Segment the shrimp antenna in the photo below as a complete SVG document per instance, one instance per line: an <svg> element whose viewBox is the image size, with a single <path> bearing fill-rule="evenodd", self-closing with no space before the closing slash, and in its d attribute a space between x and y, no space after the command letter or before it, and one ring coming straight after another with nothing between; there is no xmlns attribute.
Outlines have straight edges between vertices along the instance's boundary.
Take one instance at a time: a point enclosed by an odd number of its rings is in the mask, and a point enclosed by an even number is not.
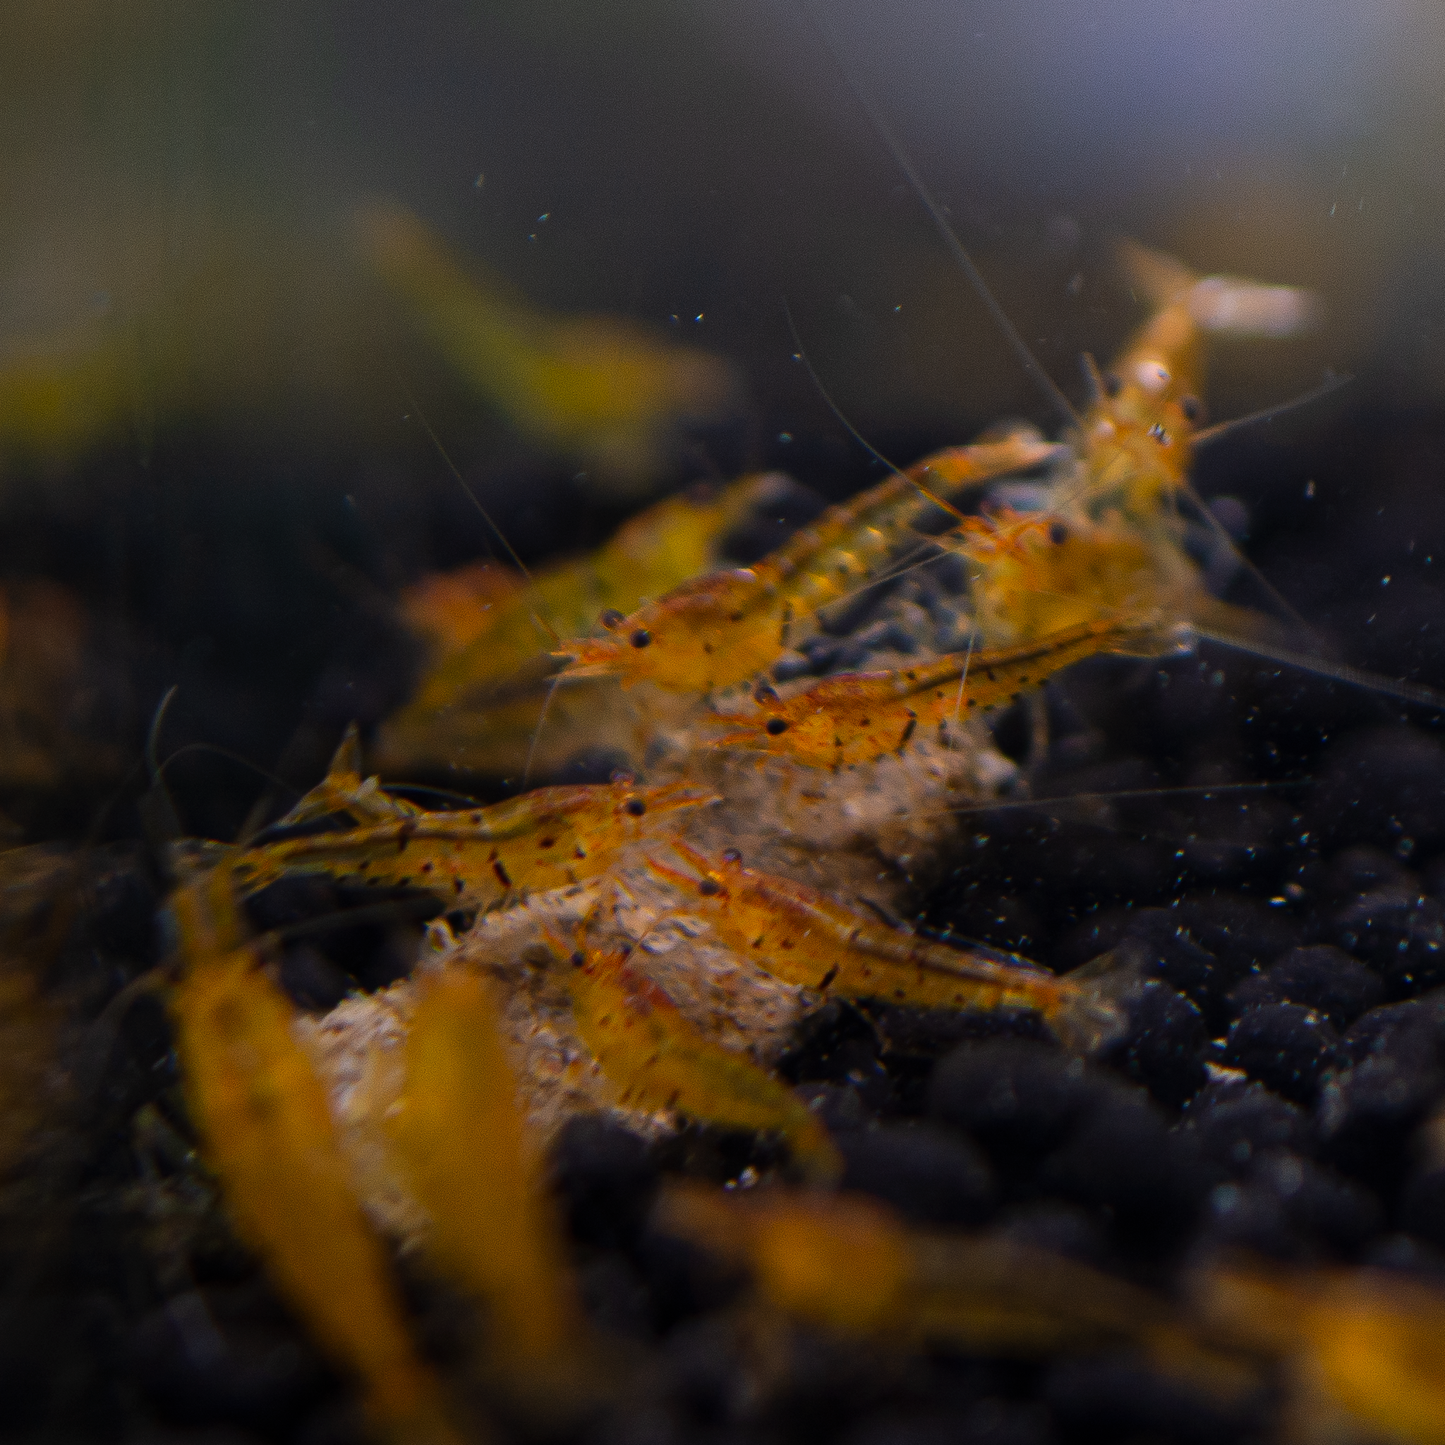
<svg viewBox="0 0 1445 1445"><path fill-rule="evenodd" d="M1032 798L999 800L949 808L922 816L964 816L972 814L1017 811L1079 803L1124 801L1182 796L1199 796L1207 801L1215 795L1274 792L1313 786L1310 777L1274 781L1170 786L1087 792Z"/></svg>
<svg viewBox="0 0 1445 1445"><path fill-rule="evenodd" d="M147 737L145 749L145 761L151 784L150 790L137 801L144 831L153 844L165 843L184 835L184 829L164 777L164 767L158 760L160 737L169 708L180 689L178 683L167 691L156 708Z"/></svg>
<svg viewBox="0 0 1445 1445"><path fill-rule="evenodd" d="M962 244L941 207L923 181L910 156L864 88L855 79L844 61L829 27L815 15L805 0L799 0L800 9L820 38L848 88L928 214L948 250L987 309L993 321L1040 392L1072 426L1083 425L1079 413L1036 358L993 293L966 248Z"/></svg>
<svg viewBox="0 0 1445 1445"><path fill-rule="evenodd" d="M1330 663L1292 650L1238 638L1227 633L1191 626L1194 636L1294 669L1391 697L1401 701L1430 708L1438 712L1445 712L1445 692L1407 679L1396 679L1347 664Z"/></svg>
<svg viewBox="0 0 1445 1445"><path fill-rule="evenodd" d="M535 593L536 584L532 574L470 486L444 446L422 409L404 375L398 370L396 375L411 408L429 438L465 495L476 509ZM545 618L538 611L533 611L532 618L559 648L563 641Z"/></svg>
<svg viewBox="0 0 1445 1445"><path fill-rule="evenodd" d="M839 422L856 442L895 476L911 483L923 497L960 520L966 515L896 466L858 431L834 400L813 366L805 349L788 303L784 297L783 307L795 348L795 356L802 364L819 395Z"/></svg>
<svg viewBox="0 0 1445 1445"><path fill-rule="evenodd" d="M1284 402L1203 429L1193 435L1190 443L1196 448L1255 424L1271 421L1277 416L1318 401L1352 382L1355 378L1349 374L1330 374L1321 385Z"/></svg>
<svg viewBox="0 0 1445 1445"><path fill-rule="evenodd" d="M560 679L560 674L551 679L544 698L542 709L530 741L523 771L522 784L524 789L529 786L536 753L556 692Z"/></svg>

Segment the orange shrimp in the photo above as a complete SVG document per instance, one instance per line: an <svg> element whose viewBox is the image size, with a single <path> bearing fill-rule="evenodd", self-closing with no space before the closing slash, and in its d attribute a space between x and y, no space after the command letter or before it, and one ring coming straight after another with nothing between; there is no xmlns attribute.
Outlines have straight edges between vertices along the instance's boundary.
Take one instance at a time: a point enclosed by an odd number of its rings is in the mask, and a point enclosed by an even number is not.
<svg viewBox="0 0 1445 1445"><path fill-rule="evenodd" d="M686 1183L672 1183L664 1190L655 1212L658 1226L747 1268L760 1302L797 1319L844 1334L945 1342L970 1351L1037 1353L1135 1340L1145 1343L1157 1363L1179 1367L1228 1394L1242 1382L1238 1366L1197 1345L1181 1312L1166 1300L1084 1264L1001 1238L910 1229L888 1207L862 1194L821 1195L777 1188L725 1194Z"/></svg>
<svg viewBox="0 0 1445 1445"><path fill-rule="evenodd" d="M1072 508L1069 512L999 512L983 517L969 517L946 543L968 558L973 619L990 648L1013 648L1104 617L1153 613L1180 626L1264 642L1286 637L1289 630L1265 614L1221 601L1208 592L1200 566L1176 540L1159 535L1150 536L1113 510L1097 521Z"/></svg>
<svg viewBox="0 0 1445 1445"><path fill-rule="evenodd" d="M1096 395L1083 419L1077 445L1083 459L1083 505L1096 514L1107 506L1118 507L1134 520L1151 523L1185 490L1203 407L1200 396L1203 373L1203 334L1286 337L1308 328L1318 309L1310 292L1227 276L1200 277L1174 259L1127 242L1121 253L1133 285L1151 299L1156 311L1127 342L1107 371L1096 377Z"/></svg>
<svg viewBox="0 0 1445 1445"><path fill-rule="evenodd" d="M569 957L573 969L567 982L579 1035L624 1107L669 1110L727 1127L779 1132L788 1142L798 1162L816 1183L833 1183L841 1176L841 1160L818 1119L785 1087L744 1054L710 1040L684 1017L665 991L629 964L629 947L601 950L587 947L585 933L571 952L554 934L548 935L555 952Z"/></svg>
<svg viewBox="0 0 1445 1445"><path fill-rule="evenodd" d="M431 1220L424 1244L435 1261L488 1303L490 1349L506 1360L509 1370L527 1373L556 1363L581 1336L581 1314L538 1150L530 1140L517 1101L517 1082L498 1029L499 1005L492 982L481 974L450 969L423 978L405 1046L406 1091L386 1115L387 1137L404 1171L406 1183Z"/></svg>
<svg viewBox="0 0 1445 1445"><path fill-rule="evenodd" d="M824 679L785 700L766 685L755 690L756 713L726 717L731 729L718 739L720 745L769 751L808 765L836 769L874 761L891 753L901 754L922 728L935 730L943 741L960 719L974 717L1017 700L1024 691L1042 685L1051 675L1084 658L1104 653L1154 657L1187 650L1187 634L1178 628L1162 626L1155 616L1083 622L1018 647L948 654L934 661L896 671L838 675Z"/></svg>
<svg viewBox="0 0 1445 1445"><path fill-rule="evenodd" d="M950 488L979 483L1038 465L1056 455L1057 448L1021 431L1004 438L942 453L907 473L897 473L850 502L831 508L783 547L754 566L711 574L686 583L625 617L605 613L601 623L613 636L574 641L558 654L571 659L561 678L617 675L626 687L645 680L665 689L703 695L753 679L810 630L819 611L853 593L911 534L912 521L932 497L924 482L941 477Z"/></svg>
<svg viewBox="0 0 1445 1445"><path fill-rule="evenodd" d="M1155 310L1102 375L1093 370L1094 396L1072 439L1075 459L1047 485L1039 512L1001 512L963 519L961 527L934 540L942 547L967 559L975 624L989 648L1036 641L1057 629L1117 613L1152 608L1171 620L1195 623L1210 633L1278 647L1289 633L1264 614L1226 605L1210 595L1200 566L1184 547L1185 524L1176 506L1189 487L1188 476L1202 412L1203 339L1206 332L1284 335L1303 328L1314 312L1309 293L1223 276L1200 278L1176 261L1129 243L1123 253L1135 285L1153 299Z"/></svg>
<svg viewBox="0 0 1445 1445"><path fill-rule="evenodd" d="M171 1004L188 1101L241 1238L257 1251L278 1289L306 1320L330 1356L363 1379L369 1411L377 1423L406 1438L440 1441L454 1438L442 1418L436 1381L409 1344L401 1302L381 1248L356 1201L321 1083L291 1032L292 1006L262 969L258 948L245 942L229 873L223 866L188 881L171 897L171 907L185 968Z"/></svg>
<svg viewBox="0 0 1445 1445"><path fill-rule="evenodd" d="M357 828L289 838L223 854L244 892L255 892L288 873L301 872L362 881L371 886L410 886L434 892L459 909L490 909L519 893L571 886L608 870L620 849L651 834L659 820L716 801L712 794L677 784L648 788L623 777L611 784L545 788L488 807L458 812L420 810L364 784L360 809L369 821ZM344 785L347 775L334 773L284 822L353 809L356 795ZM347 742L337 760L345 768L351 766Z"/></svg>
<svg viewBox="0 0 1445 1445"><path fill-rule="evenodd" d="M1107 963L1094 968L1086 980L1057 976L1025 960L977 951L965 951L923 938L905 928L889 928L807 885L747 868L737 856L725 854L717 865L679 839L670 844L692 869L687 873L649 856L649 871L683 891L687 909L699 911L722 942L777 979L821 993L948 1009L1018 1007L1038 1011L1066 1044L1086 1052L1117 1032L1123 1017L1107 993L1124 980L1111 976Z"/></svg>
<svg viewBox="0 0 1445 1445"><path fill-rule="evenodd" d="M1368 1437L1424 1445L1445 1445L1445 1294L1413 1278L1380 1269L1285 1271L1240 1263L1196 1275L1191 1285L1195 1303L1214 1334L1286 1360L1298 1439L1356 1438L1362 1430Z"/></svg>

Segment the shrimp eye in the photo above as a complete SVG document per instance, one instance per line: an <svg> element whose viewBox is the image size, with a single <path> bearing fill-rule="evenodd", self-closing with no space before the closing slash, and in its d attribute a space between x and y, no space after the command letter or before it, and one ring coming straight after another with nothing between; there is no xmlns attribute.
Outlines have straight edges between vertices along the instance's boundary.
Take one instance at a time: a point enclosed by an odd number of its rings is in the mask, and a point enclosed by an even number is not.
<svg viewBox="0 0 1445 1445"><path fill-rule="evenodd" d="M580 968L584 966L585 962L585 956L582 951L578 950L572 953L569 961L574 968Z"/></svg>
<svg viewBox="0 0 1445 1445"><path fill-rule="evenodd" d="M1198 422L1202 415L1202 405L1198 398L1187 394L1180 402L1181 411L1188 422L1192 424Z"/></svg>
<svg viewBox="0 0 1445 1445"><path fill-rule="evenodd" d="M1050 541L1057 546L1061 545L1067 541L1069 536L1069 530L1064 523L1055 521L1051 526L1049 530Z"/></svg>
<svg viewBox="0 0 1445 1445"><path fill-rule="evenodd" d="M1115 372L1104 372L1100 379L1106 397L1113 398L1118 396L1123 386L1122 378Z"/></svg>
<svg viewBox="0 0 1445 1445"><path fill-rule="evenodd" d="M787 730L789 725L787 721L781 718L775 717L768 720L765 726L766 732L772 736L776 736L780 735Z"/></svg>
<svg viewBox="0 0 1445 1445"><path fill-rule="evenodd" d="M626 800L623 808L630 816L641 817L646 813L646 804L641 798L633 797Z"/></svg>
<svg viewBox="0 0 1445 1445"><path fill-rule="evenodd" d="M1155 439L1161 445L1169 445L1169 434L1161 423L1156 423L1149 428L1149 435Z"/></svg>
<svg viewBox="0 0 1445 1445"><path fill-rule="evenodd" d="M778 700L779 696L776 690L765 681L758 681L753 690L753 699L759 703Z"/></svg>
<svg viewBox="0 0 1445 1445"><path fill-rule="evenodd" d="M742 855L739 849L729 848L723 851L722 856L724 860L729 863L740 863L742 860Z"/></svg>
<svg viewBox="0 0 1445 1445"><path fill-rule="evenodd" d="M630 644L639 649L647 647L653 640L651 632L646 629L638 629L630 635Z"/></svg>
<svg viewBox="0 0 1445 1445"><path fill-rule="evenodd" d="M602 627L608 630L615 630L625 619L624 614L616 609L610 608L603 611L599 617L599 622Z"/></svg>
<svg viewBox="0 0 1445 1445"><path fill-rule="evenodd" d="M704 877L699 884L699 892L704 896L717 896L722 890L721 885L714 879L710 877Z"/></svg>

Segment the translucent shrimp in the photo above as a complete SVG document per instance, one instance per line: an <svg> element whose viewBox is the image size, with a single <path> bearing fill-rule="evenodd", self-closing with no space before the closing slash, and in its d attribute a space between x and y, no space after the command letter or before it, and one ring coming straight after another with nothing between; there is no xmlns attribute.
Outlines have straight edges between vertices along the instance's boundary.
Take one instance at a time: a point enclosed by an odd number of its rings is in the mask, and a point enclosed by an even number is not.
<svg viewBox="0 0 1445 1445"><path fill-rule="evenodd" d="M1133 286L1148 296L1156 309L1096 382L1096 394L1084 418L1076 443L1084 472L1078 491L1080 503L1095 515L1114 507L1141 524L1153 524L1186 488L1196 435L1202 418L1203 338L1206 333L1278 338L1298 334L1316 322L1319 307L1310 292L1228 276L1200 277L1174 259L1128 242L1120 250Z"/></svg>
<svg viewBox="0 0 1445 1445"><path fill-rule="evenodd" d="M555 951L570 959L568 984L579 1034L623 1107L673 1111L719 1125L782 1134L797 1161L816 1183L835 1183L842 1173L841 1161L823 1126L799 1099L744 1054L708 1039L684 1017L664 991L629 964L630 948L596 949L588 945L583 929L572 952L555 933L549 938Z"/></svg>
<svg viewBox="0 0 1445 1445"><path fill-rule="evenodd" d="M1201 1343L1185 1313L1163 1298L1087 1265L998 1237L910 1229L888 1208L867 1196L807 1194L775 1188L727 1194L675 1182L662 1193L655 1214L657 1226L747 1269L757 1305L838 1334L911 1344L940 1343L972 1353L1028 1355L1092 1350L1124 1344L1142 1345L1154 1365L1226 1398L1258 1385L1258 1377L1240 1361Z"/></svg>
<svg viewBox="0 0 1445 1445"><path fill-rule="evenodd" d="M331 773L282 823L296 823L335 813L361 814L364 825L339 831L315 832L243 849L211 850L211 856L224 858L243 892L254 892L292 872L361 881L370 886L410 886L431 891L459 909L489 909L523 893L571 886L608 870L624 847L653 835L659 822L715 801L714 795L678 784L648 788L623 777L611 784L545 788L488 807L456 812L423 810L382 793L376 778L356 787L354 740L343 744Z"/></svg>
<svg viewBox="0 0 1445 1445"><path fill-rule="evenodd" d="M1192 1289L1195 1304L1213 1334L1286 1361L1296 1439L1367 1438L1442 1445L1445 1436L1445 1293L1400 1273L1371 1270L1284 1271L1240 1264L1195 1276Z"/></svg>
<svg viewBox="0 0 1445 1445"><path fill-rule="evenodd" d="M1084 622L1014 648L948 654L932 662L896 671L838 675L824 679L785 700L769 687L755 689L756 712L727 716L730 729L718 739L720 745L767 751L814 767L845 768L904 751L921 730L934 730L943 741L959 722L1009 704L1074 662L1103 653L1155 657L1188 650L1188 633L1151 617Z"/></svg>
<svg viewBox="0 0 1445 1445"><path fill-rule="evenodd" d="M513 1371L560 1365L563 1353L581 1340L581 1314L538 1148L529 1136L517 1102L517 1082L498 1029L499 1006L493 982L480 974L451 969L422 978L405 1046L405 1091L386 1116L387 1135L409 1189L431 1219L424 1245L437 1265L489 1304L489 1349Z"/></svg>
<svg viewBox="0 0 1445 1445"><path fill-rule="evenodd" d="M1188 527L1178 503L1189 491L1189 472L1203 411L1200 395L1206 333L1282 337L1306 328L1317 314L1315 299L1308 292L1224 276L1199 277L1174 260L1128 242L1122 252L1133 283L1156 308L1103 374L1093 370L1094 396L1071 440L1074 457L1038 492L1039 510L966 518L958 529L934 540L967 558L975 622L987 646L997 648L1036 640L1058 628L1116 613L1151 608L1172 620L1193 622L1213 634L1278 646L1290 632L1263 613L1225 605L1209 593L1204 570L1185 545ZM1200 522L1220 531L1201 507Z"/></svg>
<svg viewBox="0 0 1445 1445"><path fill-rule="evenodd" d="M1095 521L1078 511L1004 512L968 518L948 542L968 559L973 620L990 648L1018 647L1111 616L1153 613L1178 625L1265 642L1288 635L1288 630L1267 615L1221 601L1208 591L1205 574L1193 556L1171 538L1147 535L1114 511Z"/></svg>
<svg viewBox="0 0 1445 1445"><path fill-rule="evenodd" d="M377 764L394 775L461 766L499 774L558 764L584 740L596 745L599 723L596 689L552 687L559 663L546 649L586 629L603 609L625 612L717 566L721 538L787 484L779 474L750 475L719 489L694 488L651 506L625 523L598 551L538 569L529 581L519 572L487 563L425 580L402 599L406 620L428 649L428 668L414 697L381 727L376 744ZM547 721L540 752L534 742L544 713Z"/></svg>
<svg viewBox="0 0 1445 1445"><path fill-rule="evenodd" d="M373 1421L401 1438L440 1441L454 1438L442 1418L436 1381L415 1354L405 1328L402 1304L381 1249L354 1196L348 1166L337 1141L326 1095L304 1051L291 1035L292 1005L264 971L258 948L245 942L228 871L222 868L192 878L172 896L171 910L185 967L171 1004L188 1101L240 1236L259 1254L276 1286L309 1325L328 1355L361 1378Z"/></svg>
<svg viewBox="0 0 1445 1445"><path fill-rule="evenodd" d="M782 548L752 567L714 573L689 582L627 616L605 616L602 622L613 636L573 641L560 652L571 660L562 678L615 675L628 687L644 680L667 690L704 695L755 678L814 627L818 611L854 593L905 542L914 540L913 523L932 498L926 483L941 476L950 488L976 484L1036 466L1056 455L1056 448L1023 431L952 451L920 464L913 474L898 473L847 503L831 508Z"/></svg>
<svg viewBox="0 0 1445 1445"><path fill-rule="evenodd" d="M688 872L650 856L646 865L655 876L674 885L685 898L685 908L704 918L720 941L777 979L825 994L947 1009L1018 1007L1038 1011L1067 1046L1086 1052L1117 1033L1123 1017L1112 995L1128 982L1106 962L1091 964L1088 976L1059 977L1022 959L978 951L966 951L928 940L904 928L891 928L806 885L747 868L736 855L714 862L681 840L673 840L672 848L688 865Z"/></svg>

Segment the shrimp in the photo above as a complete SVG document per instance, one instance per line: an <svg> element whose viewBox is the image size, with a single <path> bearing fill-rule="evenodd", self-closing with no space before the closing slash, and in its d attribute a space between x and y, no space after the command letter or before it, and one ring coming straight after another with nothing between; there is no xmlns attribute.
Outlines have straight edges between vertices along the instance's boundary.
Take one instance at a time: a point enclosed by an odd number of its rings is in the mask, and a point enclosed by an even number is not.
<svg viewBox="0 0 1445 1445"><path fill-rule="evenodd" d="M629 964L630 947L603 949L588 946L585 929L579 930L578 947L570 952L554 932L548 936L554 951L568 957L571 968L568 985L579 1034L623 1107L671 1110L727 1127L780 1132L789 1143L795 1157L815 1183L835 1183L842 1174L841 1161L819 1120L790 1091L742 1053L708 1039L684 1017L665 991Z"/></svg>
<svg viewBox="0 0 1445 1445"><path fill-rule="evenodd" d="M934 499L924 483L937 470L949 487L977 484L1036 466L1058 454L1056 448L1023 431L998 440L953 449L919 465L912 474L896 473L849 502L832 508L778 551L751 567L715 573L691 581L626 616L605 613L601 623L613 636L571 642L558 654L570 660L561 678L615 675L628 687L646 680L663 689L704 695L753 679L810 630L819 611L853 593L904 541L913 540L912 526L922 508Z"/></svg>
<svg viewBox="0 0 1445 1445"><path fill-rule="evenodd" d="M1258 1387L1258 1374L1242 1361L1206 1344L1185 1312L1157 1295L1087 1265L1003 1238L911 1229L882 1203L858 1194L823 1196L775 1188L723 1195L688 1184L671 1184L663 1193L654 1212L657 1226L747 1269L757 1305L844 1336L947 1345L969 1352L1026 1355L1087 1351L1123 1344L1141 1345L1154 1365L1226 1399Z"/></svg>
<svg viewBox="0 0 1445 1445"><path fill-rule="evenodd" d="M907 748L921 728L935 729L943 742L961 718L970 718L1016 701L1025 690L1042 685L1051 675L1084 658L1106 652L1152 658L1188 650L1187 633L1149 616L1102 621L1087 621L1013 648L945 655L935 661L896 671L840 675L824 679L785 700L767 685L754 690L757 712L727 717L733 728L718 739L719 745L769 751L811 766L838 769L872 761Z"/></svg>
<svg viewBox="0 0 1445 1445"><path fill-rule="evenodd" d="M1144 527L1152 527L1186 489L1198 427L1202 419L1203 337L1205 333L1282 338L1306 330L1317 319L1318 303L1310 292L1223 275L1201 278L1174 259L1128 241L1121 251L1133 284L1150 298L1156 309L1096 382L1096 395L1082 422L1077 444L1084 465L1078 500L1095 516L1113 507Z"/></svg>
<svg viewBox="0 0 1445 1445"><path fill-rule="evenodd" d="M750 475L718 489L695 488L651 506L628 521L596 552L541 568L528 580L521 573L487 564L429 579L402 598L406 621L426 645L430 663L414 697L383 724L376 742L377 765L394 774L466 766L498 773L521 772L530 761L542 768L560 763L581 738L595 746L601 728L598 689L573 686L560 693L551 685L560 663L544 649L588 627L601 609L626 612L718 565L719 542L729 530L789 484L777 473ZM539 752L533 741L545 714L547 747Z"/></svg>
<svg viewBox="0 0 1445 1445"><path fill-rule="evenodd" d="M1185 526L1177 505L1189 488L1188 478L1202 415L1203 339L1205 332L1287 336L1310 324L1317 307L1310 293L1226 276L1198 277L1174 260L1128 243L1123 256L1136 285L1152 298L1156 309L1103 374L1091 370L1095 394L1072 439L1073 457L1042 490L1038 511L965 518L960 527L934 541L966 557L975 621L988 647L1035 640L1056 628L1114 611L1150 606L1230 635L1269 638L1271 620L1244 608L1229 608L1209 595L1199 563L1185 550Z"/></svg>
<svg viewBox="0 0 1445 1445"><path fill-rule="evenodd" d="M1390 1270L1294 1270L1268 1269L1243 1262L1195 1275L1191 1288L1194 1304L1211 1333L1285 1362L1297 1439L1324 1439L1365 1432L1368 1437L1430 1445L1445 1443L1445 1296L1440 1290Z"/></svg>
<svg viewBox="0 0 1445 1445"><path fill-rule="evenodd" d="M1018 647L1109 616L1138 615L1150 609L1182 629L1269 641L1284 630L1269 616L1217 599L1207 590L1205 576L1195 559L1172 539L1148 536L1115 511L1096 521L1078 512L1015 512L1006 510L986 516L970 518L945 542L968 558L973 620L990 649Z"/></svg>
<svg viewBox="0 0 1445 1445"><path fill-rule="evenodd" d="M362 881L369 886L411 886L433 892L458 909L488 909L524 893L572 886L609 869L619 850L648 835L661 819L717 801L712 794L677 784L647 789L624 777L610 784L547 788L487 807L462 812L426 811L381 793L376 778L354 790L353 741L347 738L326 781L283 822L292 823L327 813L365 809L366 825L341 831L318 832L222 853L240 889L251 894L291 872Z"/></svg>
<svg viewBox="0 0 1445 1445"><path fill-rule="evenodd" d="M438 1266L490 1305L489 1344L511 1369L528 1371L555 1363L582 1339L580 1303L566 1264L560 1228L547 1190L542 1161L517 1106L517 1081L497 1026L500 1010L493 981L477 973L454 970L428 974L421 982L405 1046L405 1087L386 1117L386 1135L406 1186L431 1219L424 1244Z"/></svg>
<svg viewBox="0 0 1445 1445"><path fill-rule="evenodd" d="M689 865L690 873L650 856L646 863L653 875L674 885L725 944L779 980L823 994L952 1009L1017 1007L1038 1011L1066 1044L1087 1051L1118 1032L1123 1016L1109 994L1124 982L1103 963L1084 980L1057 976L1025 960L936 944L906 929L882 926L845 904L803 884L747 868L737 856L724 856L717 864L677 838L670 846Z"/></svg>
<svg viewBox="0 0 1445 1445"><path fill-rule="evenodd" d="M240 1236L256 1250L279 1290L308 1322L328 1355L363 1379L369 1413L377 1423L409 1439L452 1440L441 1414L437 1382L409 1343L400 1298L377 1240L356 1201L322 1085L290 1029L292 1005L262 969L260 951L244 939L229 871L222 867L190 879L172 895L171 910L185 968L171 1004L188 1101Z"/></svg>

